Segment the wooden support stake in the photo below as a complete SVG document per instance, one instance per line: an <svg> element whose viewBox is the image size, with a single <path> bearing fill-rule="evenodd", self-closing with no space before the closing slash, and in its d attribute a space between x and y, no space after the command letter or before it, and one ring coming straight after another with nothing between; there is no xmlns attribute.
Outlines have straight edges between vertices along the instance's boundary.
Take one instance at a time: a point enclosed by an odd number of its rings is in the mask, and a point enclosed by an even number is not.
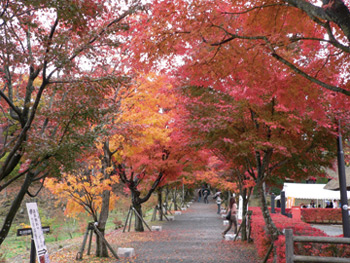
<svg viewBox="0 0 350 263"><path fill-rule="evenodd" d="M127 215L124 225L123 232L124 233L127 226L129 217L131 210L131 208L130 208Z"/></svg>
<svg viewBox="0 0 350 263"><path fill-rule="evenodd" d="M82 246L80 250L77 254L76 256L76 260L82 260L83 256L83 251L84 253L85 246L87 239L90 227L90 222L89 224L86 231L84 235Z"/></svg>
<svg viewBox="0 0 350 263"><path fill-rule="evenodd" d="M168 217L163 213L163 215L167 221L169 221Z"/></svg>
<svg viewBox="0 0 350 263"><path fill-rule="evenodd" d="M148 225L145 221L139 214L133 206L132 208L136 216L137 215L138 216L141 221L142 219L142 221L150 231L152 231Z"/></svg>
<svg viewBox="0 0 350 263"><path fill-rule="evenodd" d="M120 259L119 258L115 252L107 241L102 234L98 229L96 225L94 223L93 225L94 229L97 234L103 241L109 249L116 259Z"/></svg>
<svg viewBox="0 0 350 263"><path fill-rule="evenodd" d="M167 210L171 213L170 214L172 213L170 212L173 204L172 202L169 207L169 210Z"/></svg>
<svg viewBox="0 0 350 263"><path fill-rule="evenodd" d="M273 242L272 242L266 255L263 261L263 263L266 263L268 259L270 254L271 254L273 247Z"/></svg>
<svg viewBox="0 0 350 263"><path fill-rule="evenodd" d="M90 229L89 243L88 248L87 255L90 255L91 249L92 239L93 233L93 229Z"/></svg>
<svg viewBox="0 0 350 263"><path fill-rule="evenodd" d="M234 240L235 242L237 238L239 233L241 230L242 226L245 222L246 221L246 217L244 217L241 224L240 225L238 230L237 231L236 236L235 236Z"/></svg>
<svg viewBox="0 0 350 263"><path fill-rule="evenodd" d="M132 222L133 212L132 207L130 208L131 212L130 214L129 223L128 232L130 232Z"/></svg>
<svg viewBox="0 0 350 263"><path fill-rule="evenodd" d="M153 212L152 216L151 221L156 221L156 217L158 208L158 206L156 205Z"/></svg>

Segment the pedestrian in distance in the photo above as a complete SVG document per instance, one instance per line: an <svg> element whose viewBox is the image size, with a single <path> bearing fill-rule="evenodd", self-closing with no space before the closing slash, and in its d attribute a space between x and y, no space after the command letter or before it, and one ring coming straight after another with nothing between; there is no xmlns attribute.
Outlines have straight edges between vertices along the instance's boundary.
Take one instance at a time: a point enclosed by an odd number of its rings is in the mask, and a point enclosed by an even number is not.
<svg viewBox="0 0 350 263"><path fill-rule="evenodd" d="M202 189L199 189L198 192L198 202L202 201L201 200L202 194Z"/></svg>
<svg viewBox="0 0 350 263"><path fill-rule="evenodd" d="M309 208L315 208L315 204L313 200L312 199L309 205Z"/></svg>
<svg viewBox="0 0 350 263"><path fill-rule="evenodd" d="M233 224L234 228L234 233L236 236L237 232L237 206L235 198L231 198L230 201L229 210L226 218L229 222L229 224L227 228L222 234L222 235L224 238L227 233L232 227Z"/></svg>
<svg viewBox="0 0 350 263"><path fill-rule="evenodd" d="M208 197L210 194L210 190L207 188L206 188L202 191L204 203L208 204L209 203L208 198Z"/></svg>
<svg viewBox="0 0 350 263"><path fill-rule="evenodd" d="M217 215L218 214L220 214L222 200L221 197L221 192L217 192L215 195L216 203L218 207Z"/></svg>
<svg viewBox="0 0 350 263"><path fill-rule="evenodd" d="M338 201L334 199L333 204L333 208L339 208Z"/></svg>

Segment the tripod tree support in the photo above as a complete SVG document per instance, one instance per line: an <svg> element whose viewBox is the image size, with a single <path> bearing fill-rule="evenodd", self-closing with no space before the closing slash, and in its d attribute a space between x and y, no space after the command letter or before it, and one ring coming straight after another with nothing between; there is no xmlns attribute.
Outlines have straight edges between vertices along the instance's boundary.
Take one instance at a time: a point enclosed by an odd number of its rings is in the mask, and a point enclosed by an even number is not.
<svg viewBox="0 0 350 263"><path fill-rule="evenodd" d="M119 259L118 255L116 253L112 248L105 238L102 234L98 229L96 225L97 224L93 224L94 229L97 234L103 241L109 249L116 259Z"/></svg>
<svg viewBox="0 0 350 263"><path fill-rule="evenodd" d="M169 221L168 217L166 215L158 205L156 205L154 209L153 214L151 220L152 221L156 221L156 217L157 213L158 210L161 215L162 213L162 217L163 215L167 221Z"/></svg>
<svg viewBox="0 0 350 263"><path fill-rule="evenodd" d="M86 231L84 235L82 246L79 252L78 252L76 256L76 260L82 260L83 256L83 254L85 247L86 243L89 233L89 231L92 231L92 228L91 223L89 223Z"/></svg>
<svg viewBox="0 0 350 263"><path fill-rule="evenodd" d="M127 224L129 224L128 231L129 233L130 231L132 219L133 214L139 218L146 226L149 230L150 231L152 231L146 222L143 218L136 210L133 206L130 206L129 212L128 212L124 227L123 231L124 233L127 225ZM129 219L129 223L128 223L128 219Z"/></svg>
<svg viewBox="0 0 350 263"><path fill-rule="evenodd" d="M76 260L82 260L85 247L89 233L90 232L89 244L88 251L88 256L90 253L92 237L93 232L95 232L102 240L106 245L116 259L119 259L116 252L115 252L102 234L98 229L97 226L97 222L95 223L89 223L86 231L84 235L83 243L81 248L79 252L78 252L76 256Z"/></svg>

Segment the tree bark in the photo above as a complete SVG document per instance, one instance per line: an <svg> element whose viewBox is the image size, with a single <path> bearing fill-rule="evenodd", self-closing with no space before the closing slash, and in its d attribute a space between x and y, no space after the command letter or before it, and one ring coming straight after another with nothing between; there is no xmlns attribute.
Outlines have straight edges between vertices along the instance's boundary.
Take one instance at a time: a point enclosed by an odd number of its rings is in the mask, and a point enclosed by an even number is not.
<svg viewBox="0 0 350 263"><path fill-rule="evenodd" d="M110 191L108 190L103 191L102 204L100 216L97 227L103 236L105 235L105 230L106 224L109 214L109 209ZM108 249L105 243L97 235L96 242L96 256L99 257L109 257L108 253Z"/></svg>
<svg viewBox="0 0 350 263"><path fill-rule="evenodd" d="M333 22L339 26L343 32L346 37L350 40L350 14L349 10L342 0L323 0L323 6L321 7L316 6L304 0L285 0L283 1L305 12L311 19L316 18Z"/></svg>
<svg viewBox="0 0 350 263"><path fill-rule="evenodd" d="M12 204L8 213L6 216L5 220L0 233L0 245L1 245L7 236L13 221L18 210L23 200L25 195L28 190L30 185L31 185L34 174L30 172L28 172L26 176L25 180L21 187L21 188Z"/></svg>
<svg viewBox="0 0 350 263"><path fill-rule="evenodd" d="M159 215L159 220L162 221L163 221L163 211L162 196L162 188L159 188L157 192L158 198Z"/></svg>
<svg viewBox="0 0 350 263"><path fill-rule="evenodd" d="M177 189L176 186L173 192L173 197L174 209L175 211L178 210L177 202L176 201Z"/></svg>
<svg viewBox="0 0 350 263"><path fill-rule="evenodd" d="M100 215L97 226L99 230L104 237L105 234L105 229L109 214L110 192L109 190L104 190L102 196L102 202ZM104 175L104 179L110 179L110 174L106 172L106 169L111 166L111 160L112 154L109 149L109 145L107 141L106 143L105 141L103 149L104 151L104 155L102 161L102 171ZM96 242L96 256L99 257L108 257L108 249L106 245L101 238L97 235Z"/></svg>
<svg viewBox="0 0 350 263"><path fill-rule="evenodd" d="M144 228L142 220L136 215L135 216L135 231L138 232L144 232ZM135 209L142 218L143 216L142 211L142 207L140 203L133 203L133 205Z"/></svg>
<svg viewBox="0 0 350 263"><path fill-rule="evenodd" d="M165 212L166 216L168 214L169 204L169 191L170 193L168 186L166 187L165 200Z"/></svg>
<svg viewBox="0 0 350 263"><path fill-rule="evenodd" d="M247 227L247 221L244 221L243 223L243 219L246 217L247 213L248 204L250 195L250 191L249 190L245 188L242 192L243 204L243 208L242 223L242 231L241 235L242 241L248 240L247 239L247 230L246 225Z"/></svg>
<svg viewBox="0 0 350 263"><path fill-rule="evenodd" d="M263 183L261 183L257 185L259 195L260 195L261 204L261 208L263 216L267 230L267 234L270 239L271 242L273 242L278 239L278 237L280 234L279 230L277 228L272 220L268 209L266 197L265 192L265 190L263 186Z"/></svg>

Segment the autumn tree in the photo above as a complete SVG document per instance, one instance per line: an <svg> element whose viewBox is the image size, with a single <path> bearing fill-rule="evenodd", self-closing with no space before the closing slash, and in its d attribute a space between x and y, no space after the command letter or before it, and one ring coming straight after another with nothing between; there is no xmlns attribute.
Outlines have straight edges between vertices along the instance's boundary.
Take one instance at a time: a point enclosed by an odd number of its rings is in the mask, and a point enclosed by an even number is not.
<svg viewBox="0 0 350 263"><path fill-rule="evenodd" d="M323 20L321 12L334 5L335 1L325 1L322 8L304 1L257 1L250 3L238 1L155 1L150 12L156 20L145 15L142 26L146 28L146 34L139 34L135 47L135 58L143 60L145 66L153 68L158 66L157 61L168 63L170 73L177 77L181 86L195 86L228 95L231 100L242 101L255 106L246 111L240 112L246 122L250 121L250 131L260 132L251 137L238 137L231 141L235 144L245 138L241 144L251 145L251 149L258 148L251 157L250 163L256 168L248 170L251 165L244 167L258 178L265 178L269 173L270 165L279 142L272 146L264 143L269 140L270 131L275 131L274 124L269 124L276 117L266 116L267 108L271 107L269 112L294 114L298 118L302 115L316 122L304 122L315 126L327 132L334 130L334 118L340 118L335 114L338 110L343 113L349 106L349 96L341 96L337 92L349 95L347 87L347 73L343 65L348 65L348 53L343 50L346 46L345 31L338 30L341 23L337 21L338 25ZM219 120L210 118L202 128L205 131ZM315 14L310 17L305 12L310 10L319 11L319 17ZM292 134L299 135L295 142L302 142L301 130ZM236 112L237 109L226 109L227 112ZM277 150L283 157L283 147ZM318 84L327 90L318 89ZM220 104L225 101L218 101L218 109ZM336 21L328 17L328 21ZM262 117L262 109L266 110ZM265 137L254 141L260 136ZM317 146L321 149L321 143Z"/></svg>
<svg viewBox="0 0 350 263"><path fill-rule="evenodd" d="M45 185L54 195L63 200L67 200L65 212L66 216L75 216L80 213L85 212L91 216L94 223L96 222L98 230L104 235L105 231L106 222L108 218L108 211L113 209L117 200L117 196L112 192L112 188L118 181L118 177L111 174L114 170L112 166L106 167L107 163L105 157L100 158L92 157L86 159L82 164L82 167L70 173L63 174L61 178L48 178L45 183ZM108 257L107 247L97 234L96 237L96 257Z"/></svg>
<svg viewBox="0 0 350 263"><path fill-rule="evenodd" d="M186 104L189 111L188 121L189 125L188 129L193 134L192 138L199 144L210 149L219 157L230 165L232 170L238 170L240 174L247 174L254 183L260 195L263 214L271 240L275 240L279 234L269 215L264 188L264 184L274 177L283 178L287 177L302 178L307 176L311 173L321 173L323 167L329 166L335 155L335 140L331 129L321 126L307 114L301 115L296 111L281 108L278 101L274 98L264 95L259 96L261 100L254 103L242 99L238 100L223 92L217 92L213 90L207 90L200 87L188 87L186 92L190 99Z"/></svg>
<svg viewBox="0 0 350 263"><path fill-rule="evenodd" d="M148 19L149 24L145 24L147 33L139 35L140 41L136 51L143 57L147 53L146 65L153 66L157 64L149 61L160 58L170 60L178 55L183 56L186 66L213 68L213 62L224 59L223 54L227 54L225 60L236 66L257 57L272 59L270 66L275 64L291 76L304 78L313 88L322 87L329 92L324 92L324 96L333 96L337 93L350 95L348 87L348 73L345 66L349 63L349 28L350 22L349 1L336 0L310 1L282 0L284 1L266 0L250 2L217 0L211 1L161 1L154 1L150 12L156 19L145 18L144 23ZM245 55L250 52L254 53L253 57Z"/></svg>
<svg viewBox="0 0 350 263"><path fill-rule="evenodd" d="M21 188L14 199L0 231L0 245L7 235L14 217L25 195L33 182L38 182L49 174L58 174L59 170L73 168L75 157L92 143L100 127L91 130L91 126L104 115L105 109L98 106L103 104L104 95L112 90L125 80L126 76L120 63L123 58L122 47L128 33L128 18L140 8L139 1L130 1L125 5L118 3L103 3L97 0L77 1L8 1L2 1L0 15L0 35L1 57L0 82L2 86L0 93L2 139L1 152L0 181L2 190L16 182L21 182ZM19 173L11 173L21 165Z"/></svg>
<svg viewBox="0 0 350 263"><path fill-rule="evenodd" d="M122 128L116 133L109 138L110 144L110 151L115 153L112 158L116 171L120 177L120 181L124 183L131 195L131 203L141 217L142 215L142 204L148 201L154 191L160 186L162 186L178 177L182 172L184 168L190 164L192 148L186 146L186 138L181 138L177 130L181 130L181 125L176 121L175 106L179 103L173 93L170 80L166 76L153 74L141 76L134 83L134 93L126 99L122 101L120 118L116 119L114 125ZM144 231L142 222L140 218L136 217L135 224L135 231Z"/></svg>
<svg viewBox="0 0 350 263"><path fill-rule="evenodd" d="M169 91L170 85L165 77L160 77L154 74L141 76L134 81L132 88L132 94L121 102L121 110L120 115L117 115L110 126L112 131L108 137L109 145L109 151L113 153L112 158L113 165L122 183L124 183L131 193L132 204L138 213L142 216L141 204L147 201L155 190L165 175L169 161L169 153L167 147L170 130L167 126L171 118L169 111L172 107L172 100L161 91ZM143 225L140 219L136 217L135 224L136 231L143 231ZM140 197L142 192L146 193L144 197Z"/></svg>

